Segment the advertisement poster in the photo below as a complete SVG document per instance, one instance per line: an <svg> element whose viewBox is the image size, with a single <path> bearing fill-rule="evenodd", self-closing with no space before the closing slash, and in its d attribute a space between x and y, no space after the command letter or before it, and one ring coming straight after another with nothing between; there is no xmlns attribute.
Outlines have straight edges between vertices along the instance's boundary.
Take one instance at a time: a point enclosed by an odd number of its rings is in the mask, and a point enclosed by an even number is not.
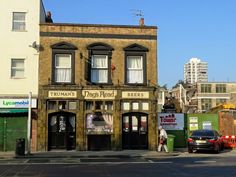
<svg viewBox="0 0 236 177"><path fill-rule="evenodd" d="M178 113L158 113L158 126L162 126L165 130L183 130L184 128L184 114Z"/></svg>
<svg viewBox="0 0 236 177"><path fill-rule="evenodd" d="M212 130L212 123L210 121L206 121L202 123L202 125L203 129L210 130Z"/></svg>
<svg viewBox="0 0 236 177"><path fill-rule="evenodd" d="M189 130L191 131L198 130L198 117L189 117Z"/></svg>
<svg viewBox="0 0 236 177"><path fill-rule="evenodd" d="M90 134L108 134L113 133L113 116L110 114L103 114L99 112L92 114L87 114L86 120L87 124L87 133Z"/></svg>
<svg viewBox="0 0 236 177"><path fill-rule="evenodd" d="M189 126L189 130L191 131L198 130L198 123L190 123Z"/></svg>

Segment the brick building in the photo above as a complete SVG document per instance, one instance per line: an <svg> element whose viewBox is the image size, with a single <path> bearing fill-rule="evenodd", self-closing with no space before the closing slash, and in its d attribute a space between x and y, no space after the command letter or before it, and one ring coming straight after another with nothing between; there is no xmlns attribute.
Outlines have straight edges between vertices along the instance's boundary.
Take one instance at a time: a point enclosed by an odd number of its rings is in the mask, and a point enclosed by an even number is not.
<svg viewBox="0 0 236 177"><path fill-rule="evenodd" d="M153 26L143 26L97 25L45 23L40 25L40 39L41 49L39 63L39 93L38 110L37 133L37 151L46 151L56 149L75 150L111 150L134 149L146 149L155 150L157 146L157 92L156 88L157 82L157 27Z"/></svg>

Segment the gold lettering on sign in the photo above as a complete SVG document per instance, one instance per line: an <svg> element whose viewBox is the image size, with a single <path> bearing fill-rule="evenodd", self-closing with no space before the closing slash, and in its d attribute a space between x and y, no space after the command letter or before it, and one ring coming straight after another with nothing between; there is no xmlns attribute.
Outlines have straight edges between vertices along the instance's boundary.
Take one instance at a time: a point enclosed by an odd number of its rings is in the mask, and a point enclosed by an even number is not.
<svg viewBox="0 0 236 177"><path fill-rule="evenodd" d="M77 96L77 92L75 91L49 91L48 93L48 97L51 98L76 98Z"/></svg>
<svg viewBox="0 0 236 177"><path fill-rule="evenodd" d="M128 91L123 91L122 94L122 98L135 98L144 99L148 99L149 97L149 92L140 92L136 91L132 92Z"/></svg>
<svg viewBox="0 0 236 177"><path fill-rule="evenodd" d="M83 95L85 99L115 99L116 94L117 96L117 91L115 90L83 90L82 92L82 96Z"/></svg>

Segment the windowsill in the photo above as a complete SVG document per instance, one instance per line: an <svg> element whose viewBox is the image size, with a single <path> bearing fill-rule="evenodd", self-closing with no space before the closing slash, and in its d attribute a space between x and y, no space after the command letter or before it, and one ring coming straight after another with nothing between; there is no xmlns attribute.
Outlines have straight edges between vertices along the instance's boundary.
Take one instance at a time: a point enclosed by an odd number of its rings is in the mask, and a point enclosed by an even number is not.
<svg viewBox="0 0 236 177"><path fill-rule="evenodd" d="M51 85L60 85L64 86L71 85L75 85L75 83L74 82L68 83L64 83L52 82Z"/></svg>
<svg viewBox="0 0 236 177"><path fill-rule="evenodd" d="M9 79L26 79L26 77L12 77Z"/></svg>
<svg viewBox="0 0 236 177"><path fill-rule="evenodd" d="M113 85L113 83L97 83L91 82L87 82L87 85L92 85L101 86L105 86L108 85L106 86Z"/></svg>
<svg viewBox="0 0 236 177"><path fill-rule="evenodd" d="M130 86L147 86L147 84L141 83L125 83L125 85Z"/></svg>
<svg viewBox="0 0 236 177"><path fill-rule="evenodd" d="M12 32L27 32L27 30L13 30L12 28Z"/></svg>

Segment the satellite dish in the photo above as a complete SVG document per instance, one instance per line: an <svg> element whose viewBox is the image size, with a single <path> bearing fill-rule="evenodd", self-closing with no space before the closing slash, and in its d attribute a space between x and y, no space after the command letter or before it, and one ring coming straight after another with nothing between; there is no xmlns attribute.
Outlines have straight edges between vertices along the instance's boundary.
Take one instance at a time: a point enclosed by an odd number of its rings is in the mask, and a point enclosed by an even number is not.
<svg viewBox="0 0 236 177"><path fill-rule="evenodd" d="M35 40L32 44L33 49L34 48L37 48L37 44Z"/></svg>
<svg viewBox="0 0 236 177"><path fill-rule="evenodd" d="M32 44L32 45L29 46L37 50L38 52L40 49L40 45L36 43L38 42L34 41Z"/></svg>

